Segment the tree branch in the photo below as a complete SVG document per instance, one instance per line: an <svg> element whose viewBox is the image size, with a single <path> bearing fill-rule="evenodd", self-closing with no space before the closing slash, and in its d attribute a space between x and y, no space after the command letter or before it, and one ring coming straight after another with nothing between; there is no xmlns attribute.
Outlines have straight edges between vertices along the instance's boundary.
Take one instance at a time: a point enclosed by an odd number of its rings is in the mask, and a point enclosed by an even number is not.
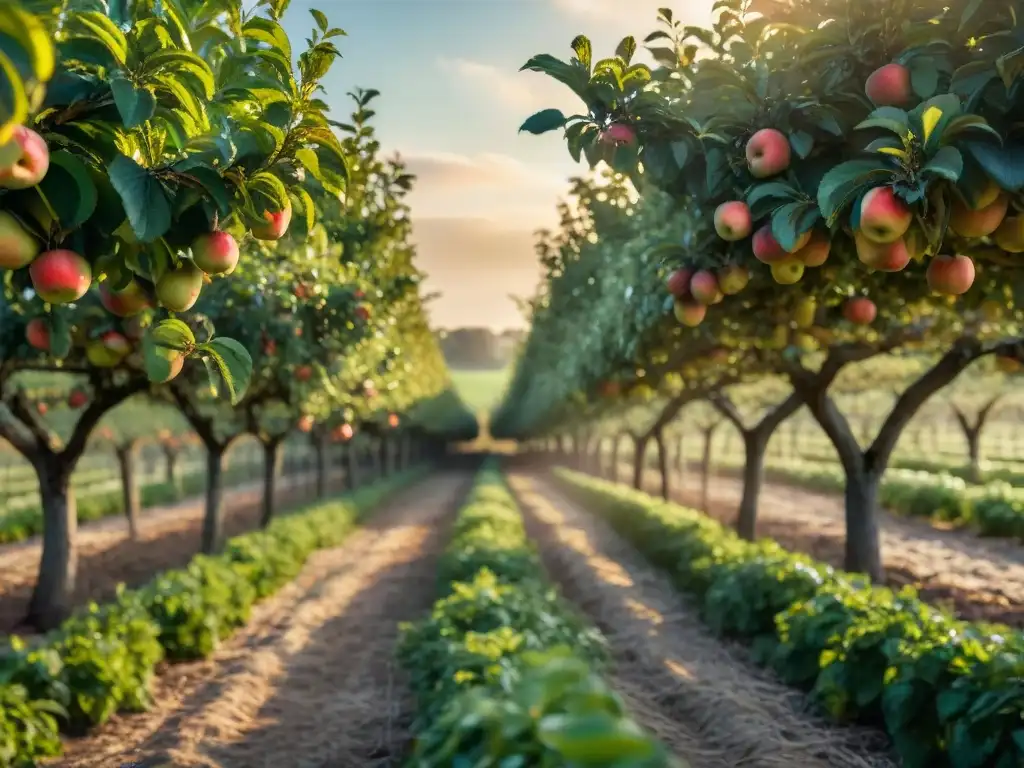
<svg viewBox="0 0 1024 768"><path fill-rule="evenodd" d="M179 409L195 430L208 449L214 449L221 451L227 446L218 440L213 429L213 419L202 414L189 397L179 386L172 384L170 388L171 394Z"/></svg>
<svg viewBox="0 0 1024 768"><path fill-rule="evenodd" d="M748 431L742 416L737 408L729 396L722 392L712 392L707 398L713 407L735 426L744 437Z"/></svg>
<svg viewBox="0 0 1024 768"><path fill-rule="evenodd" d="M126 384L111 388L103 388L98 382L94 382L94 390L97 394L79 418L69 439L61 454L70 458L73 464L84 451L90 434L104 415L129 397L145 390L149 383L144 379L132 379Z"/></svg>
<svg viewBox="0 0 1024 768"><path fill-rule="evenodd" d="M35 444L35 450L40 453L54 450L55 435L46 424L41 421L37 412L33 410L25 392L19 389L14 392L7 402L8 407L12 414L32 437Z"/></svg>
<svg viewBox="0 0 1024 768"><path fill-rule="evenodd" d="M986 349L974 339L961 339L933 366L904 391L885 420L877 436L865 453L869 466L887 463L902 432L911 419L934 393L948 385L974 361L986 353Z"/></svg>

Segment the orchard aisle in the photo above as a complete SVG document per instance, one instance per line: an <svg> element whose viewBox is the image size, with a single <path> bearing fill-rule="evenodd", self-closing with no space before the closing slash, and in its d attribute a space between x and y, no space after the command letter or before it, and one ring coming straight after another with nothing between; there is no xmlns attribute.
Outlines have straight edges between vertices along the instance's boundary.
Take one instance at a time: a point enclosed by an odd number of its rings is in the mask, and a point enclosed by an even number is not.
<svg viewBox="0 0 1024 768"><path fill-rule="evenodd" d="M905 519L884 512L880 517L882 554L889 582L894 585L912 584L920 590L923 598L936 603L951 603L964 618L1002 622L1019 627L1024 626L1024 546L1010 540L981 538L965 530L942 530L923 520ZM757 535L775 539L786 548L807 553L840 567L843 561L844 513L842 500L837 497L767 482L762 490L759 506ZM732 525L742 492L742 485L737 479L715 476L709 488L710 513L717 519ZM672 497L689 506L700 506L700 473L690 472ZM649 478L645 485L649 492L657 493L657 481Z"/></svg>
<svg viewBox="0 0 1024 768"><path fill-rule="evenodd" d="M127 522L122 514L83 524L78 531L78 574L75 605L82 605L92 600L101 602L112 598L119 583L136 586L146 582L157 572L185 565L199 551L204 504L201 496L194 496L177 503L140 510L138 541L128 538ZM42 539L34 537L26 541L0 547L0 633L15 630L25 615L38 572ZM257 527L261 511L262 483L250 483L231 490L225 489L222 513L225 539ZM313 497L314 476L310 473L279 477L276 496L279 510ZM331 479L336 485L341 478L340 472Z"/></svg>
<svg viewBox="0 0 1024 768"><path fill-rule="evenodd" d="M546 567L568 597L590 616L610 641L613 663L610 682L624 697L639 721L696 768L723 768L742 765L748 768L891 768L893 761L870 745L883 743L883 736L869 731L831 727L801 710L802 696L749 663L743 650L713 636L703 627L697 611L670 583L603 522L584 511L556 490L551 482L536 475L513 474L509 481L524 509L529 534L538 544Z"/></svg>
<svg viewBox="0 0 1024 768"><path fill-rule="evenodd" d="M196 766L227 768L365 766L397 764L407 746L410 705L393 660L399 621L413 620L428 612L436 594L436 560L447 536L448 520L468 486L465 475L450 473L421 482L399 494L338 548L314 553L298 578L256 609L251 622L208 661L175 666L157 682L155 709L141 715L118 717L91 737L69 743L60 766L105 768L126 764L156 768Z"/></svg>

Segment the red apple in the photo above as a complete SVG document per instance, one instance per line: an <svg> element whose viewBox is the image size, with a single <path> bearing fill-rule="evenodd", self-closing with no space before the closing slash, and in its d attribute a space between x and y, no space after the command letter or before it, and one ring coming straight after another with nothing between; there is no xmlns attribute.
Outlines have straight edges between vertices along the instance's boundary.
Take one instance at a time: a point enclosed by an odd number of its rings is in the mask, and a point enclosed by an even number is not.
<svg viewBox="0 0 1024 768"><path fill-rule="evenodd" d="M156 297L161 305L172 312L184 312L192 308L198 299L202 289L204 274L197 266L188 261L183 261L176 269L168 270L155 284Z"/></svg>
<svg viewBox="0 0 1024 768"><path fill-rule="evenodd" d="M673 271L669 276L667 282L667 287L671 295L677 298L685 298L690 296L690 284L693 274L693 270L682 268Z"/></svg>
<svg viewBox="0 0 1024 768"><path fill-rule="evenodd" d="M48 407L47 403L39 402L36 407L37 412L41 415L45 415L48 411Z"/></svg>
<svg viewBox="0 0 1024 768"><path fill-rule="evenodd" d="M117 316L128 318L138 314L151 306L150 299L139 283L133 279L122 291L113 291L108 282L100 283L99 292L101 302L108 312Z"/></svg>
<svg viewBox="0 0 1024 768"><path fill-rule="evenodd" d="M793 253L794 257L808 267L819 267L826 262L830 254L831 240L828 234L820 231L813 231L805 244Z"/></svg>
<svg viewBox="0 0 1024 768"><path fill-rule="evenodd" d="M15 217L5 211L0 211L0 269L16 270L28 266L40 251L39 243L26 231Z"/></svg>
<svg viewBox="0 0 1024 768"><path fill-rule="evenodd" d="M295 370L295 378L297 382L304 383L310 381L313 375L313 370L311 366L307 365L300 365Z"/></svg>
<svg viewBox="0 0 1024 768"><path fill-rule="evenodd" d="M11 165L0 169L0 187L13 190L21 190L35 186L44 179L49 167L49 151L45 141L38 133L24 126L19 126L14 129L13 138L5 145L3 154L8 157L13 156L17 158Z"/></svg>
<svg viewBox="0 0 1024 768"><path fill-rule="evenodd" d="M716 297L719 293L719 286L716 276L711 272L707 270L700 270L694 274L690 284L690 290L693 297L699 304L709 305L714 303Z"/></svg>
<svg viewBox="0 0 1024 768"><path fill-rule="evenodd" d="M636 140L636 132L630 125L623 123L612 123L608 128L601 132L598 140L605 144L618 145L632 145Z"/></svg>
<svg viewBox="0 0 1024 768"><path fill-rule="evenodd" d="M354 433L353 427L350 424L346 423L339 426L339 431L341 439L346 441L351 439L353 437Z"/></svg>
<svg viewBox="0 0 1024 768"><path fill-rule="evenodd" d="M397 414L391 413L393 414L389 414L388 419L389 426L392 428L397 428L399 424L399 418Z"/></svg>
<svg viewBox="0 0 1024 768"><path fill-rule="evenodd" d="M884 186L870 189L862 199L859 231L866 237L876 243L891 243L904 236L912 221L912 212L907 204L896 196L892 187Z"/></svg>
<svg viewBox="0 0 1024 768"><path fill-rule="evenodd" d="M355 311L356 317L365 322L369 320L371 316L371 311L369 305L361 304L356 307Z"/></svg>
<svg viewBox="0 0 1024 768"><path fill-rule="evenodd" d="M974 262L967 256L961 255L938 255L931 260L926 271L926 278L929 286L934 292L950 295L962 295L970 288L974 281L976 275Z"/></svg>
<svg viewBox="0 0 1024 768"><path fill-rule="evenodd" d="M865 297L857 297L849 300L843 305L843 315L849 322L860 325L867 325L873 322L877 315L877 308L873 301Z"/></svg>
<svg viewBox="0 0 1024 768"><path fill-rule="evenodd" d="M776 263L787 259L788 255L772 234L771 225L767 223L754 233L752 244L753 252L756 258L766 264Z"/></svg>
<svg viewBox="0 0 1024 768"><path fill-rule="evenodd" d="M724 241L739 241L750 235L752 228L751 212L747 204L741 201L731 201L721 204L716 210L714 216L714 225L717 233Z"/></svg>
<svg viewBox="0 0 1024 768"><path fill-rule="evenodd" d="M678 322L689 327L696 327L702 322L706 315L706 307L705 305L690 301L676 300L674 303L674 314Z"/></svg>
<svg viewBox="0 0 1024 768"><path fill-rule="evenodd" d="M74 389L69 395L67 403L69 407L76 410L85 406L89 401L88 394L79 389Z"/></svg>
<svg viewBox="0 0 1024 768"><path fill-rule="evenodd" d="M300 417L297 425L299 430L306 433L310 432L314 425L314 420L312 416L308 415L304 415Z"/></svg>
<svg viewBox="0 0 1024 768"><path fill-rule="evenodd" d="M791 151L788 139L782 132L772 128L766 128L756 132L749 140L746 146L746 160L751 174L756 178L766 178L780 173L789 167L791 156Z"/></svg>
<svg viewBox="0 0 1024 768"><path fill-rule="evenodd" d="M1009 203L1009 196L1003 192L999 192L993 202L982 208L974 210L960 200L954 200L951 207L949 226L958 235L969 238L977 238L989 236L998 229L1007 214Z"/></svg>
<svg viewBox="0 0 1024 768"><path fill-rule="evenodd" d="M69 250L54 250L43 253L33 261L29 268L31 281L36 292L43 300L52 304L66 304L76 301L85 295L91 285L92 271L90 264L81 255Z"/></svg>
<svg viewBox="0 0 1024 768"><path fill-rule="evenodd" d="M48 324L41 318L32 318L26 326L26 339L29 344L36 349L41 351L48 352L51 344L50 331Z"/></svg>
<svg viewBox="0 0 1024 768"><path fill-rule="evenodd" d="M263 221L251 227L251 234L257 239L268 241L275 241L280 239L287 231L292 214L292 206L289 200L281 211L264 211L262 215Z"/></svg>
<svg viewBox="0 0 1024 768"><path fill-rule="evenodd" d="M905 242L902 238L890 243L876 243L857 231L854 235L855 243L858 257L861 262L873 269L884 272L895 272L903 270L910 262L911 258Z"/></svg>
<svg viewBox="0 0 1024 768"><path fill-rule="evenodd" d="M204 272L211 275L230 275L236 267L239 259L239 247L233 236L226 232L215 231L198 237L193 242L191 248L195 264Z"/></svg>
<svg viewBox="0 0 1024 768"><path fill-rule="evenodd" d="M865 93L876 107L888 106L897 107L903 107L909 104L913 96L910 72L908 68L898 63L890 63L874 71L868 78L865 84Z"/></svg>

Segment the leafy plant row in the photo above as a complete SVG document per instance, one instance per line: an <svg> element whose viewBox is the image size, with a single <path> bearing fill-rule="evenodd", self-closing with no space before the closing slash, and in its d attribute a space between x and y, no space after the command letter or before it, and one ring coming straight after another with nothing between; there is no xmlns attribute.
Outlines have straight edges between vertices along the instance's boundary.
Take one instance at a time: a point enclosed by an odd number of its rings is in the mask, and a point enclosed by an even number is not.
<svg viewBox="0 0 1024 768"><path fill-rule="evenodd" d="M910 588L897 593L788 551L768 539L751 544L699 512L663 502L636 491L559 468L557 476L590 509L602 515L656 565L665 569L680 589L694 594L700 602L703 618L718 635L752 641L757 659L773 668L784 681L809 691L811 700L835 719L884 727L906 768L1016 768L1024 758L1024 636L1006 628L958 621L919 600Z"/></svg>
<svg viewBox="0 0 1024 768"><path fill-rule="evenodd" d="M35 765L38 759L61 754L60 733L79 734L108 720L116 711L144 711L151 702L150 684L157 664L166 659L174 661L209 656L220 642L247 622L253 605L293 579L314 550L340 544L365 515L388 495L420 474L414 470L368 487L342 499L319 504L273 521L267 529L241 535L229 541L224 552L218 556L197 555L186 568L164 572L140 589L120 592L117 600L103 606L91 605L86 611L69 619L38 646L28 647L16 637L0 659L0 765Z"/></svg>
<svg viewBox="0 0 1024 768"><path fill-rule="evenodd" d="M1015 488L1005 481L996 481L981 485L972 485L951 474L907 469L890 468L879 485L879 501L882 506L897 514L972 525L984 536L1024 539L1024 490ZM772 480L816 491L842 493L847 481L841 467L820 462L767 461L766 476Z"/></svg>
<svg viewBox="0 0 1024 768"><path fill-rule="evenodd" d="M585 624L548 584L536 553L528 543L518 507L496 468L484 467L455 523L454 537L440 563L441 596L427 620L404 627L398 657L411 678L418 705L415 751L410 764L417 767L471 765L480 768L503 766L662 766L671 764L665 750L628 717L621 700L594 671L605 655L604 639L597 630Z"/></svg>
<svg viewBox="0 0 1024 768"><path fill-rule="evenodd" d="M205 487L206 477L205 472L198 472L182 475L177 488L173 483L157 482L139 485L140 506L144 508L173 503L187 497L199 494ZM120 488L95 492L87 487L76 493L76 510L79 523L93 521L124 513L123 495ZM21 541L42 533L43 529L42 509L38 506L31 506L0 514L0 545ZM251 479L252 471L242 466L229 468L224 474L224 482L229 485Z"/></svg>

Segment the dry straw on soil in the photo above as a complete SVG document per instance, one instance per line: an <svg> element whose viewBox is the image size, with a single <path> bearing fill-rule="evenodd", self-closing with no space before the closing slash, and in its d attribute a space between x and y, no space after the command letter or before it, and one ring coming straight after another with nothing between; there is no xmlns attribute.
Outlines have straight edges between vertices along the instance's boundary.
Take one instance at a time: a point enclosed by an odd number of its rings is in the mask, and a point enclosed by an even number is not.
<svg viewBox="0 0 1024 768"><path fill-rule="evenodd" d="M105 768L132 760L146 768L270 768L357 768L398 764L407 748L410 706L404 682L395 678L394 653L398 622L415 619L428 610L435 594L435 565L448 527L446 521L465 487L465 477L448 475L406 492L338 548L315 553L298 579L257 609L255 620L209 661L175 667L156 693L161 703L150 713L119 718L93 736L73 744L62 765L71 768Z"/></svg>
<svg viewBox="0 0 1024 768"><path fill-rule="evenodd" d="M894 764L884 752L884 736L872 731L832 727L805 710L803 697L749 662L744 650L714 637L702 626L696 610L674 589L669 580L644 561L636 551L603 522L582 511L544 479L519 475L511 481L527 513L528 529L539 544L545 563L568 596L592 617L609 638L613 655L613 683L625 695L641 722L655 732L695 768L893 768Z"/></svg>

